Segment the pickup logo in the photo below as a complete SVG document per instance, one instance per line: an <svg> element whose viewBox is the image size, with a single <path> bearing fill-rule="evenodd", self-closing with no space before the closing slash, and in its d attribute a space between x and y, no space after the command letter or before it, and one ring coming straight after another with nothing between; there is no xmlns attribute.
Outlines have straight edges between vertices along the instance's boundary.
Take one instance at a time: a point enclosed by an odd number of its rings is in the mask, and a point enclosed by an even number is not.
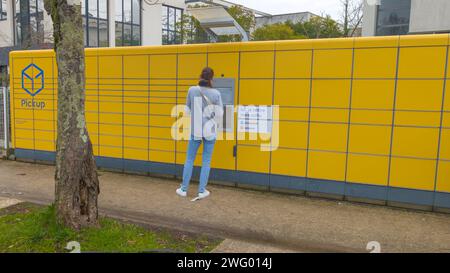
<svg viewBox="0 0 450 273"><path fill-rule="evenodd" d="M22 70L22 89L23 89L29 94L33 97L40 93L44 88L44 71L40 68L34 64L31 64Z"/></svg>

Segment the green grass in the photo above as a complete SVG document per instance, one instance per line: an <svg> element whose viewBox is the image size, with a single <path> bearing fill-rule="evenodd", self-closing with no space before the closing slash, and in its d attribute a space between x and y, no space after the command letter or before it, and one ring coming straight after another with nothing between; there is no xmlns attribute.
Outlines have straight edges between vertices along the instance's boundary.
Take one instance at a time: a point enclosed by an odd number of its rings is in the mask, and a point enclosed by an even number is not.
<svg viewBox="0 0 450 273"><path fill-rule="evenodd" d="M70 252L65 249L68 242L73 241L80 242L81 252L146 252L151 251L202 252L210 252L221 241L203 236L196 236L164 231L149 230L142 227L107 218L100 219L100 228L88 228L77 231L61 226L57 223L53 206L43 208L27 204L20 204L21 208L6 212L0 210L0 252Z"/></svg>

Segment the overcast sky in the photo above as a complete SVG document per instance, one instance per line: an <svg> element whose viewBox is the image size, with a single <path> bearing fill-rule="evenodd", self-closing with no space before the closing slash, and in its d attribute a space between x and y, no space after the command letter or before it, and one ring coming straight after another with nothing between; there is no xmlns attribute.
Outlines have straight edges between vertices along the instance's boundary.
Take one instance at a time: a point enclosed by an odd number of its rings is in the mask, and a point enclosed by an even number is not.
<svg viewBox="0 0 450 273"><path fill-rule="evenodd" d="M340 0L229 0L231 2L243 5L260 11L265 12L272 14L276 14L291 13L307 11L320 15L323 13L328 14L334 19L340 19L340 12L341 8L340 4Z"/></svg>

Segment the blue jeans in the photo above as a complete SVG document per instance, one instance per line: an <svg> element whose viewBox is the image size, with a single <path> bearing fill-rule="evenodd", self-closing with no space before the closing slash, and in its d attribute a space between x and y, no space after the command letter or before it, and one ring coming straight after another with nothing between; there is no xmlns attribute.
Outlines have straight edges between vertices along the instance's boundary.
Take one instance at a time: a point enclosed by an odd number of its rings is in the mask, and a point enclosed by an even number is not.
<svg viewBox="0 0 450 273"><path fill-rule="evenodd" d="M203 149L202 160L202 164L200 176L199 193L203 193L205 191L208 181L210 171L210 167L212 155L215 143L215 140L207 140L203 138L202 140L197 140L192 137L189 141L187 152L187 158L184 166L183 175L183 181L181 187L182 191L187 191L190 183L191 178L195 160L198 149L202 142L204 146Z"/></svg>

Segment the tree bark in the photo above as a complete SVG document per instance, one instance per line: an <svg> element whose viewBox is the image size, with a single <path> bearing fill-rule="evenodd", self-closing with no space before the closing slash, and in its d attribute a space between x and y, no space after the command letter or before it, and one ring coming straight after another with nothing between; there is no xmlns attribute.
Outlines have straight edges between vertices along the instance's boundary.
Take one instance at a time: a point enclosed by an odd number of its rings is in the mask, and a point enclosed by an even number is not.
<svg viewBox="0 0 450 273"><path fill-rule="evenodd" d="M86 128L85 111L84 36L82 25L81 6L80 0L45 0L45 9L52 17L54 29L54 41L58 71L58 100L57 123L57 147L55 181L55 204L58 220L66 226L78 229L86 226L98 226L98 210L97 201L99 193L99 184L94 156L91 142Z"/></svg>

